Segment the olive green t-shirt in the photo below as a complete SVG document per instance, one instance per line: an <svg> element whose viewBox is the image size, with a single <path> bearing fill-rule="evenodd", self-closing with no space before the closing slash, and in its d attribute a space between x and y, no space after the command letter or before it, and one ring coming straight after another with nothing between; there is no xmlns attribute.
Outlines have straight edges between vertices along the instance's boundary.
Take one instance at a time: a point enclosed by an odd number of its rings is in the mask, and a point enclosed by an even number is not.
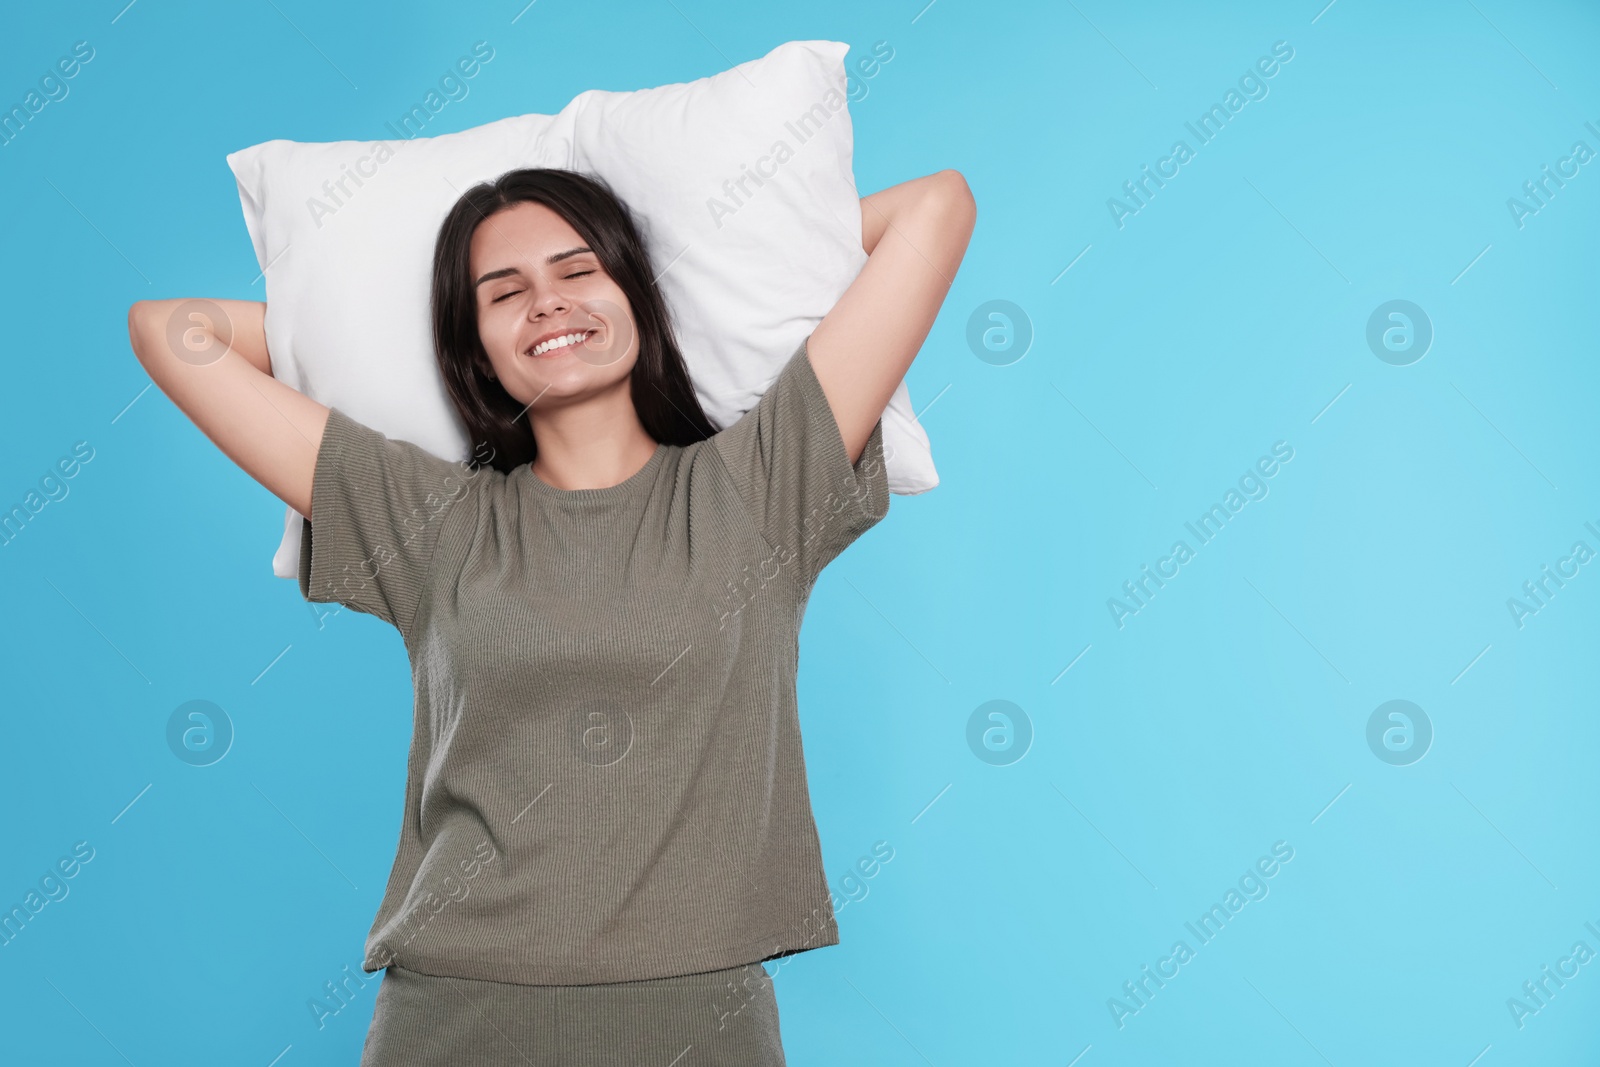
<svg viewBox="0 0 1600 1067"><path fill-rule="evenodd" d="M605 983L704 972L839 942L808 791L796 699L799 630L810 590L823 567L888 513L881 420L854 466L803 342L753 408L713 437L685 446L660 445L638 473L607 489L561 490L540 480L526 463L508 474L442 459L409 442L389 438L332 408L316 459L311 518L303 527L298 579L303 597L376 615L398 628L409 656L414 684L414 721L397 855L366 946L366 971L393 964L429 974L528 984Z"/></svg>

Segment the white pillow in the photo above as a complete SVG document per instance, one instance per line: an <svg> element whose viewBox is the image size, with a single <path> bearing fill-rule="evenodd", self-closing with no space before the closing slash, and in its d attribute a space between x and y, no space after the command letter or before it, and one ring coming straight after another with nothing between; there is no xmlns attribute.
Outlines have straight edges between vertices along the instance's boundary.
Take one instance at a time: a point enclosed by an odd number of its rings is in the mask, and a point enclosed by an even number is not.
<svg viewBox="0 0 1600 1067"><path fill-rule="evenodd" d="M748 411L865 265L843 60L849 45L833 41L793 41L722 73L699 80L630 92L586 90L554 115L524 114L432 138L312 143L272 140L229 154L256 257L266 276L266 337L277 379L387 435L408 440L445 459L468 458L467 436L450 404L433 355L429 302L433 247L442 219L467 187L520 167L557 167L597 175L608 182L638 220L699 398L712 422L722 429ZM901 381L883 416L886 468L892 492L918 494L939 484L927 440ZM290 507L273 567L280 578L297 575L301 517Z"/></svg>

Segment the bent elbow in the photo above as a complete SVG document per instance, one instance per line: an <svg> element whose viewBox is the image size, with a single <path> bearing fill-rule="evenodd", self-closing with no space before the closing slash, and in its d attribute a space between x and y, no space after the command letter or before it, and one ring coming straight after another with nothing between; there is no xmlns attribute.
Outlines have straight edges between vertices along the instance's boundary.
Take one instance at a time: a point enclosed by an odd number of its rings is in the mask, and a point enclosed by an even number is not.
<svg viewBox="0 0 1600 1067"><path fill-rule="evenodd" d="M970 187L965 177L960 171L953 169L946 169L938 172L942 187L948 196L975 204Z"/></svg>
<svg viewBox="0 0 1600 1067"><path fill-rule="evenodd" d="M142 364L144 360L144 354L141 350L142 346L145 312L145 305L149 302L142 300L136 300L129 306L127 319L128 333L131 347L136 357Z"/></svg>
<svg viewBox="0 0 1600 1067"><path fill-rule="evenodd" d="M954 169L945 169L937 173L939 195L946 217L958 219L969 225L974 224L977 212L975 199L963 173Z"/></svg>
<svg viewBox="0 0 1600 1067"><path fill-rule="evenodd" d="M174 307L182 301L145 299L133 301L128 310L128 324L130 343L135 355L147 371L152 371L150 359L169 345L166 338L167 319Z"/></svg>

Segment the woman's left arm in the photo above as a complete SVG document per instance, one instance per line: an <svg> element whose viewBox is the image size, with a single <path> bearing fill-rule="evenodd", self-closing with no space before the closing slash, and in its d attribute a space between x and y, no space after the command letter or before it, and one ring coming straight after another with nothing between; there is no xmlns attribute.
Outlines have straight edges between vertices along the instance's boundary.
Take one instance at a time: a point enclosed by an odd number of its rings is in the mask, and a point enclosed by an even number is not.
<svg viewBox="0 0 1600 1067"><path fill-rule="evenodd" d="M955 170L945 170L890 187L861 199L863 247L869 258L857 277L811 334L807 347L814 372L827 397L852 465L858 461L872 430L926 339L967 248L976 220L976 204L963 176Z"/></svg>

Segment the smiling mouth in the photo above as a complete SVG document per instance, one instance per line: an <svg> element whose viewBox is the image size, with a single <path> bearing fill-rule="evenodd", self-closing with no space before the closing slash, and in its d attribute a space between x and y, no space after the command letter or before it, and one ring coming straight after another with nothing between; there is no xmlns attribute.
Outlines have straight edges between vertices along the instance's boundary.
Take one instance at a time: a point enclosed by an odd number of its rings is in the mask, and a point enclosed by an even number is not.
<svg viewBox="0 0 1600 1067"><path fill-rule="evenodd" d="M529 349L523 354L532 358L546 358L564 353L583 343L599 331L598 327L585 330L574 330Z"/></svg>

